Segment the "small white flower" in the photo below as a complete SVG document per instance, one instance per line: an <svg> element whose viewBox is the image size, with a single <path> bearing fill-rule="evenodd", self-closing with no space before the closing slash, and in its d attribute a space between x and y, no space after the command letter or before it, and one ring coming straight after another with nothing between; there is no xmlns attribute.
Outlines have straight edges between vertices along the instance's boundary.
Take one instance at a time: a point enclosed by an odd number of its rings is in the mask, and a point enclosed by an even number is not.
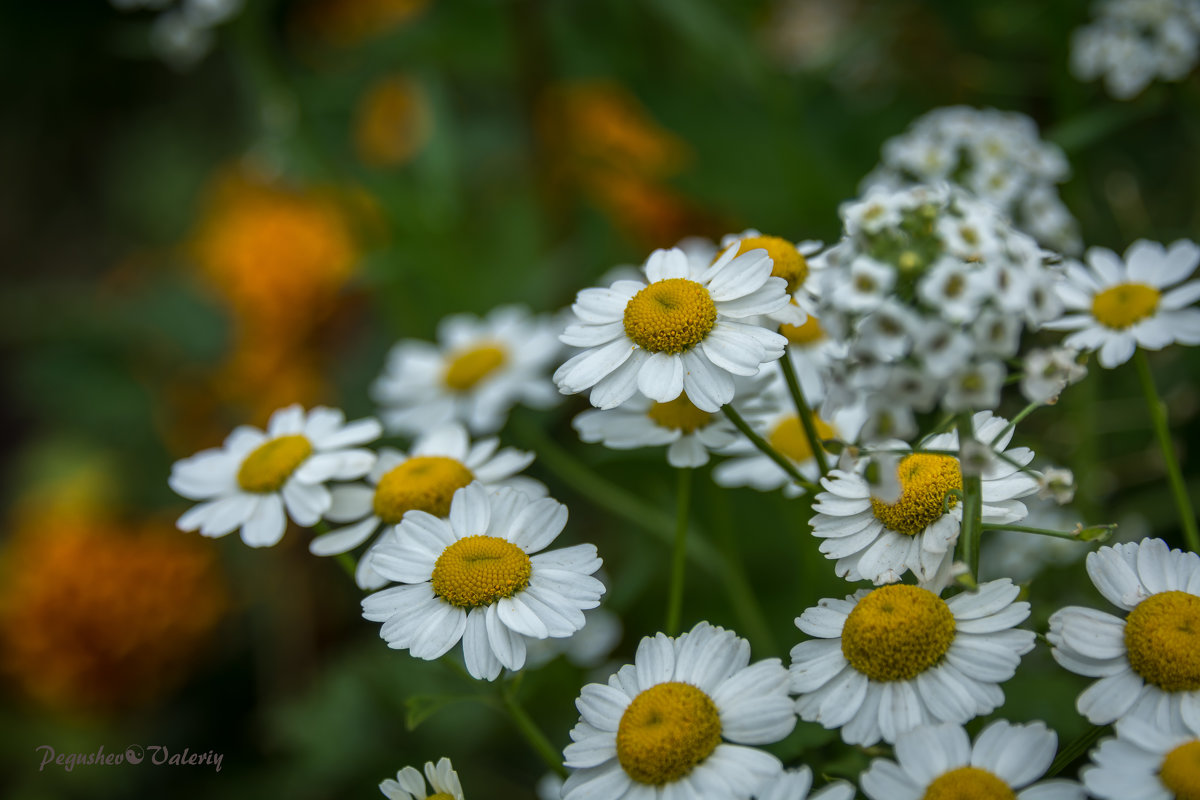
<svg viewBox="0 0 1200 800"><path fill-rule="evenodd" d="M1069 385L1080 381L1088 374L1085 366L1077 362L1078 351L1072 348L1033 349L1025 356L1025 368L1020 385L1022 393L1031 403L1054 404L1063 390Z"/></svg>
<svg viewBox="0 0 1200 800"><path fill-rule="evenodd" d="M1172 800L1194 796L1196 787L1200 785L1200 727L1184 723L1174 724L1155 724L1139 719L1122 719L1116 725L1117 737L1102 740L1098 748L1090 753L1093 764L1081 770L1080 776L1091 795L1102 800Z"/></svg>
<svg viewBox="0 0 1200 800"><path fill-rule="evenodd" d="M700 410L684 394L671 401L659 403L640 396L633 396L615 409L590 409L579 414L572 423L584 442L599 442L613 449L633 449L668 444L667 457L669 465L678 468L694 468L709 463L709 452L731 445L737 438L737 431L729 420L722 415Z"/></svg>
<svg viewBox="0 0 1200 800"><path fill-rule="evenodd" d="M964 729L958 724L927 725L901 735L896 741L895 760L876 759L861 776L862 789L871 800L921 800L925 798L1016 798L1020 800L1085 800L1084 788L1074 781L1060 779L1035 782L1049 769L1055 755L1058 736L1043 723L1013 724L997 719L980 732L973 745Z"/></svg>
<svg viewBox="0 0 1200 800"><path fill-rule="evenodd" d="M388 800L426 800L432 796L426 793L425 781L420 772L408 765L398 772L395 780L387 779L380 783L379 789ZM426 762L424 768L425 776L433 790L432 798L452 800L465 800L460 781L448 758L442 757L435 766L432 762Z"/></svg>
<svg viewBox="0 0 1200 800"><path fill-rule="evenodd" d="M369 417L347 424L342 411L318 406L307 413L297 404L273 412L266 433L251 426L239 426L227 437L220 448L209 449L174 463L168 483L175 492L189 499L204 501L181 516L176 524L183 531L199 531L203 536L220 537L240 528L243 542L253 547L273 546L282 538L289 517L300 526L314 526L330 508L333 499L326 485L329 481L348 481L364 476L377 460L373 451L356 447L378 438L382 431L378 421Z"/></svg>
<svg viewBox="0 0 1200 800"><path fill-rule="evenodd" d="M952 323L963 323L974 319L980 304L986 297L986 288L976 270L969 268L968 264L954 257L944 256L933 264L918 284L918 295L930 306L937 309L942 318Z"/></svg>
<svg viewBox="0 0 1200 800"><path fill-rule="evenodd" d="M999 405L1000 393L1005 377L1005 367L999 361L983 361L974 364L950 378L947 391L942 401L943 407L951 411L962 411L977 408L991 408Z"/></svg>
<svg viewBox="0 0 1200 800"><path fill-rule="evenodd" d="M1073 500L1076 489L1076 485L1073 473L1068 468L1046 468L1038 481L1038 497L1044 499L1052 499L1060 505L1066 505Z"/></svg>
<svg viewBox="0 0 1200 800"><path fill-rule="evenodd" d="M831 301L835 307L846 311L861 312L873 310L881 305L894 285L896 278L895 272L888 266L865 256L859 256L850 263L847 274L844 279L829 292Z"/></svg>

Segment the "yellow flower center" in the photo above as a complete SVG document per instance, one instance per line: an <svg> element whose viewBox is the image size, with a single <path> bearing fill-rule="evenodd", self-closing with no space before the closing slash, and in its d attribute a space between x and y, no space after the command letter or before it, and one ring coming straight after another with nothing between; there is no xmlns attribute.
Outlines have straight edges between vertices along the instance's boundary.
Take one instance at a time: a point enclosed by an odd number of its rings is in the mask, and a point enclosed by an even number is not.
<svg viewBox="0 0 1200 800"><path fill-rule="evenodd" d="M1192 740L1175 748L1167 754L1160 768L1159 778L1165 787L1172 792L1175 800L1200 800L1200 740Z"/></svg>
<svg viewBox="0 0 1200 800"><path fill-rule="evenodd" d="M470 390L490 374L507 362L507 353L501 346L494 344L487 344L457 352L451 358L443 376L444 383L451 390L461 392Z"/></svg>
<svg viewBox="0 0 1200 800"><path fill-rule="evenodd" d="M451 794L443 792L439 792L428 797L427 800L455 800Z"/></svg>
<svg viewBox="0 0 1200 800"><path fill-rule="evenodd" d="M692 433L709 425L713 419L713 415L696 408L685 395L681 394L677 399L666 402L654 402L646 415L656 424L662 427L680 431L686 434Z"/></svg>
<svg viewBox="0 0 1200 800"><path fill-rule="evenodd" d="M871 505L875 516L888 529L910 536L918 535L945 513L946 505L953 507L957 502L957 497L948 495L955 490L961 491L963 486L961 472L958 460L950 456L917 453L904 457L897 466L897 474L902 490L897 502L889 504L872 496Z"/></svg>
<svg viewBox="0 0 1200 800"><path fill-rule="evenodd" d="M624 329L627 336L637 345L650 352L681 353L690 349L702 341L715 325L717 314L716 307L706 288L695 281L681 278L672 278L650 284L637 293L628 303L624 312Z"/></svg>
<svg viewBox="0 0 1200 800"><path fill-rule="evenodd" d="M956 632L954 616L944 601L928 590L913 585L893 584L876 589L858 601L846 620L842 634L842 651L848 662L858 671L872 680L883 682L909 680L938 663L951 646Z"/></svg>
<svg viewBox="0 0 1200 800"><path fill-rule="evenodd" d="M783 278L787 283L787 293L793 293L803 285L809 273L808 263L803 255L801 255L793 243L779 237L771 236L756 236L741 240L737 254L739 256L753 249L765 249L773 262L772 276Z"/></svg>
<svg viewBox="0 0 1200 800"><path fill-rule="evenodd" d="M1144 319L1153 315L1158 306L1161 296L1157 289L1141 283L1123 283L1105 289L1094 296L1092 304L1092 313L1096 320L1106 327L1119 330L1127 328Z"/></svg>
<svg viewBox="0 0 1200 800"><path fill-rule="evenodd" d="M1200 690L1200 597L1181 591L1167 591L1154 594L1139 603L1127 616L1124 636L1128 659L1133 670L1147 681L1169 692Z"/></svg>
<svg viewBox="0 0 1200 800"><path fill-rule="evenodd" d="M412 458L396 466L383 475L376 488L373 503L374 513L384 522L391 525L398 524L406 512L416 509L441 517L448 516L454 492L470 484L474 477L471 471L455 459L441 456L421 456Z"/></svg>
<svg viewBox="0 0 1200 800"><path fill-rule="evenodd" d="M803 463L814 457L814 449L805 432L798 415L790 415L777 423L768 436L768 442L776 450L794 462ZM833 438L837 435L832 427L814 414L814 427L821 440Z"/></svg>
<svg viewBox="0 0 1200 800"><path fill-rule="evenodd" d="M1015 800L1016 795L1009 785L991 772L977 767L965 766L941 774L930 783L921 800Z"/></svg>
<svg viewBox="0 0 1200 800"><path fill-rule="evenodd" d="M717 708L709 696L694 686L679 682L666 682L654 686L638 694L626 709L619 724L616 741L617 756L622 768L632 779L641 783L659 786L676 781L688 774L708 757L721 741L721 723Z"/></svg>
<svg viewBox="0 0 1200 800"><path fill-rule="evenodd" d="M298 434L279 437L266 441L247 456L238 471L237 480L240 487L247 492L264 493L278 491L292 474L313 452L312 444L305 436Z"/></svg>
<svg viewBox="0 0 1200 800"><path fill-rule="evenodd" d="M431 582L435 595L456 607L467 609L490 605L503 598L511 597L528 586L532 571L530 557L513 543L497 537L482 535L464 537L446 548L435 562Z"/></svg>
<svg viewBox="0 0 1200 800"><path fill-rule="evenodd" d="M803 346L814 344L824 339L826 335L815 316L810 314L804 323L798 326L784 323L780 327L780 332L790 343Z"/></svg>

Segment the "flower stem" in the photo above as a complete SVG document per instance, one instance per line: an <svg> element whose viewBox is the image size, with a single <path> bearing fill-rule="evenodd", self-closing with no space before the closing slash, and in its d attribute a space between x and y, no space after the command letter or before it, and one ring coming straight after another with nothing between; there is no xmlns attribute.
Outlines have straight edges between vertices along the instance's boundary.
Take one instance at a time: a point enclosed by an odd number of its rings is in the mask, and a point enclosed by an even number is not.
<svg viewBox="0 0 1200 800"><path fill-rule="evenodd" d="M1099 541L1106 541L1111 535L1116 526L1112 524L1090 526L1086 528L1080 526L1071 531L1066 531L1001 523L997 524L989 523L983 523L982 528L987 531L1013 531L1039 535L1087 543Z"/></svg>
<svg viewBox="0 0 1200 800"><path fill-rule="evenodd" d="M967 564L972 576L978 576L980 542L982 531L982 489L981 476L977 474L963 474L963 515L962 530L960 534L960 551L963 562ZM957 423L960 446L969 439L974 439L972 416L970 410L959 413Z"/></svg>
<svg viewBox="0 0 1200 800"><path fill-rule="evenodd" d="M562 762L560 753L551 743L545 734L527 713L516 698L516 689L515 685L503 691L503 705L518 730L532 748L550 769L563 778L567 778L568 772Z"/></svg>
<svg viewBox="0 0 1200 800"><path fill-rule="evenodd" d="M990 442L989 446L994 449L1000 440L1010 431L1036 409L1040 408L1044 404L1038 403L1031 403L1026 406L1016 415L1007 424Z"/></svg>
<svg viewBox="0 0 1200 800"><path fill-rule="evenodd" d="M349 552L336 555L336 559L350 578L356 582L356 564L354 558Z"/></svg>
<svg viewBox="0 0 1200 800"><path fill-rule="evenodd" d="M675 535L672 556L671 576L668 597L665 631L668 636L676 636L679 630L685 578L685 560L687 541L687 529L692 469L682 467L678 472L677 511Z"/></svg>
<svg viewBox="0 0 1200 800"><path fill-rule="evenodd" d="M780 361L785 379L797 410L798 415L816 462L821 477L825 476L828 471L828 464L824 450L821 446L812 411L805 397L793 364L786 352Z"/></svg>
<svg viewBox="0 0 1200 800"><path fill-rule="evenodd" d="M817 488L816 484L805 479L788 459L777 451L752 429L731 405L727 404L721 408L727 417L761 452L777 464L796 483L809 492L814 492Z"/></svg>
<svg viewBox="0 0 1200 800"><path fill-rule="evenodd" d="M1166 466L1170 488L1181 520L1185 542L1190 550L1200 553L1200 532L1197 527L1196 515L1190 501L1170 436L1169 426L1165 411L1165 406L1157 391L1147 358L1142 350L1135 350L1134 359L1153 426Z"/></svg>

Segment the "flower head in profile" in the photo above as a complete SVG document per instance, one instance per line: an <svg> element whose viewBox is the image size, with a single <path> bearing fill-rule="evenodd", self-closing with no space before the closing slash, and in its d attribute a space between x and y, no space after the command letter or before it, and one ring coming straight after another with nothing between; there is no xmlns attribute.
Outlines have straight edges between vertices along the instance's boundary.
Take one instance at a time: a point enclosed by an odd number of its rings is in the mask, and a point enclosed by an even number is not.
<svg viewBox="0 0 1200 800"><path fill-rule="evenodd" d="M881 740L893 742L902 734L927 723L946 722L962 724L1003 704L1004 696L998 684L1013 677L1021 656L1033 648L1035 633L1014 628L1029 615L1029 603L1015 602L1020 590L1009 579L981 583L977 591L963 592L944 600L929 590L906 584L895 584L858 592L843 599L824 599L795 620L800 630L814 638L796 645L791 652L792 691L798 694L795 707L801 719L819 723L828 729L839 728L844 742L869 746Z"/></svg>
<svg viewBox="0 0 1200 800"><path fill-rule="evenodd" d="M755 376L762 364L782 357L786 341L781 335L756 324L752 318L781 309L788 303L785 280L771 276L772 262L765 250L756 249L739 256L732 245L711 265L690 259L679 249L654 251L644 266L646 280L619 280L607 289L591 288L580 291L572 308L577 320L560 338L564 344L585 349L560 366L553 376L561 392L569 395L589 390L593 406L612 409L639 392L651 400L665 403L684 395L699 410L714 413L731 400L735 392L734 376Z"/></svg>
<svg viewBox="0 0 1200 800"><path fill-rule="evenodd" d="M1088 267L1076 262L1067 265L1066 280L1058 285L1058 292L1067 311L1066 315L1045 325L1049 329L1073 331L1064 341L1065 346L1087 351L1098 351L1099 365L1110 369L1128 361L1138 347L1155 351L1174 343L1200 345L1200 309L1191 307L1200 296L1200 280L1187 280L1200 264L1200 247L1188 240L1180 240L1167 247L1155 242L1139 239L1126 250L1124 260L1105 248L1090 248L1086 254Z"/></svg>
<svg viewBox="0 0 1200 800"><path fill-rule="evenodd" d="M574 770L562 789L563 800L582 800L601 797L616 800L723 797L748 800L777 776L781 765L774 756L753 746L777 742L792 732L796 721L787 687L787 672L776 658L750 664L750 643L731 632L702 622L675 639L661 634L641 640L633 663L623 667L604 684L587 684L576 702L581 719L571 732L572 743L564 750L565 765Z"/></svg>
<svg viewBox="0 0 1200 800"><path fill-rule="evenodd" d="M1200 728L1200 555L1168 548L1162 539L1144 539L1140 542L1102 547L1087 556L1086 569L1093 583L1105 598L1128 614L1123 618L1095 609L1072 606L1058 610L1050 617L1048 639L1053 646L1052 655L1061 666L1078 674L1098 678L1077 700L1077 710L1095 725L1107 724L1130 716L1162 725L1186 723Z"/></svg>
<svg viewBox="0 0 1200 800"><path fill-rule="evenodd" d="M389 800L465 800L459 778L449 759L443 756L437 763L427 762L424 766L424 777L415 767L407 766L397 773L396 779L386 779L379 784L380 792ZM434 793L431 795L426 792L426 778Z"/></svg>
<svg viewBox="0 0 1200 800"><path fill-rule="evenodd" d="M391 350L383 373L372 386L372 397L381 405L380 416L389 430L416 435L448 422L460 421L474 434L494 433L504 426L511 408L518 403L537 408L547 408L558 402L558 396L546 374L559 353L558 328L550 319L531 316L527 310L512 305L494 309L482 319L466 313L444 317L438 325L437 343L408 339L397 343Z"/></svg>
<svg viewBox="0 0 1200 800"><path fill-rule="evenodd" d="M1091 753L1092 765L1081 770L1080 777L1090 794L1101 800L1172 800L1195 797L1200 789L1200 726L1177 720L1173 722L1153 722L1129 717L1116 723L1116 737L1102 740L1098 748Z"/></svg>
<svg viewBox="0 0 1200 800"><path fill-rule="evenodd" d="M376 440L383 431L378 421L369 417L346 424L342 411L319 406L306 413L299 405L291 405L272 414L265 432L251 426L239 426L227 437L221 447L206 450L174 463L168 484L177 493L189 499L203 501L180 517L177 526L183 531L199 531L203 536L218 537L240 529L243 542L253 547L273 546L282 538L288 517L301 526L314 526L331 507L332 498L327 481L348 481L364 476L376 462L375 452L358 446Z"/></svg>
<svg viewBox="0 0 1200 800"><path fill-rule="evenodd" d="M567 520L567 508L551 498L533 499L519 490L508 488L492 493L475 481L455 493L446 520L420 510L409 511L374 552L371 566L382 578L402 584L372 594L362 601L364 618L383 623L381 635L393 649L406 649L416 658L436 660L462 641L467 671L477 679L494 680L504 668L519 670L525 665L527 638L568 637L585 625L583 611L597 606L605 586L591 575L602 565L593 545L585 544L542 552L561 532Z"/></svg>
<svg viewBox="0 0 1200 800"><path fill-rule="evenodd" d="M667 461L673 468L695 468L708 463L712 451L728 446L736 440L736 429L724 416L698 409L684 394L668 402L657 402L636 394L614 409L589 409L579 414L572 423L583 441L601 443L610 448L622 450L667 445Z"/></svg>

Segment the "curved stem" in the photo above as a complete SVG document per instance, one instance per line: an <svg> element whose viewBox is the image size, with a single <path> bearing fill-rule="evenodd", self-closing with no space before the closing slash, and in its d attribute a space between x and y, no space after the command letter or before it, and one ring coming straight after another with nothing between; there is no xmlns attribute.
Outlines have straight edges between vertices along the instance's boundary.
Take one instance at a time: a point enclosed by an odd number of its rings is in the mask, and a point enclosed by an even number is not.
<svg viewBox="0 0 1200 800"><path fill-rule="evenodd" d="M978 575L980 542L982 531L982 488L981 477L978 473L969 475L963 474L963 512L962 529L960 533L960 551L962 559L967 565L973 577ZM959 413L957 422L960 446L969 439L974 439L972 416L970 410Z"/></svg>
<svg viewBox="0 0 1200 800"><path fill-rule="evenodd" d="M562 761L561 754L551 743L545 734L527 713L517 700L515 686L503 692L503 705L518 730L546 765L550 769L563 778L567 778L568 772Z"/></svg>
<svg viewBox="0 0 1200 800"><path fill-rule="evenodd" d="M668 597L665 632L669 636L676 636L679 630L685 577L685 560L687 540L687 529L692 469L682 467L678 472L677 511L675 535L672 556L671 576Z"/></svg>
<svg viewBox="0 0 1200 800"><path fill-rule="evenodd" d="M1200 532L1197 527L1196 515L1187 491L1170 436L1169 425L1164 408L1164 404L1157 391L1148 361L1141 348L1135 351L1134 359L1156 437L1162 452L1167 471L1170 488L1180 517L1185 541L1188 548L1194 552L1200 552Z"/></svg>
<svg viewBox="0 0 1200 800"><path fill-rule="evenodd" d="M825 476L828 471L828 464L824 450L821 446L812 411L805 398L794 367L787 352L780 360L784 376L798 413L801 424L805 432L818 467L820 476Z"/></svg>
<svg viewBox="0 0 1200 800"><path fill-rule="evenodd" d="M751 428L732 406L727 404L721 408L727 417L761 452L777 464L796 483L809 492L815 491L817 486L803 477L790 461L767 443L760 435Z"/></svg>

